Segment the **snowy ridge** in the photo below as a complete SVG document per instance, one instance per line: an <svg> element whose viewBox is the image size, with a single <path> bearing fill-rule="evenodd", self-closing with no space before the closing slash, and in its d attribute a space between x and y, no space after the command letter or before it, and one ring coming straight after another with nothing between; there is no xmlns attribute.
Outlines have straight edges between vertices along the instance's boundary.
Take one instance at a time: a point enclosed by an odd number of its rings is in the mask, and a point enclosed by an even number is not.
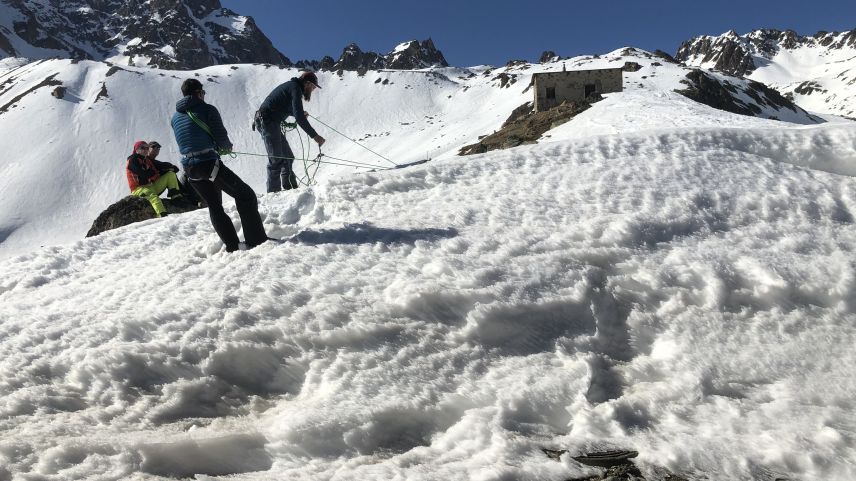
<svg viewBox="0 0 856 481"><path fill-rule="evenodd" d="M856 30L839 33L820 32L813 36L801 36L792 31L757 30L744 35L731 31L718 36L701 36L684 43L675 56L688 65L720 70L729 74L745 76L768 85L791 97L799 106L814 112L856 117Z"/></svg>
<svg viewBox="0 0 856 481"><path fill-rule="evenodd" d="M261 210L269 233L296 241L232 254L223 253L204 211L155 220L0 262L0 475L26 473L51 479L164 479L180 477L247 479L562 480L594 473L565 455L558 463L542 455L541 447L569 449L570 454L613 447L636 449L646 479L663 479L662 468L690 479L768 480L780 477L842 481L854 478L853 362L856 337L856 180L816 169L853 171L856 131L848 124L803 127L725 113L725 119L747 124L692 126L695 114L649 98L647 123L615 124L624 132L570 140L554 128L550 142L472 157L440 160L408 169L331 178L315 188L261 197ZM615 106L601 103L567 124L610 123ZM656 129L664 113L683 128Z"/></svg>

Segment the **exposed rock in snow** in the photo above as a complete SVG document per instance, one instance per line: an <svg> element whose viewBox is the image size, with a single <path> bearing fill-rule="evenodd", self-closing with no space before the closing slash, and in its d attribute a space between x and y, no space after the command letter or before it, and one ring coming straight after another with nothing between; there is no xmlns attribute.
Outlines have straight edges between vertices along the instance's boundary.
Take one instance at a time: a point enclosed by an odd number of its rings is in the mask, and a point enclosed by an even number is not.
<svg viewBox="0 0 856 481"><path fill-rule="evenodd" d="M134 196L126 196L104 210L95 220L87 233L85 237L92 237L106 231L146 220L157 218L151 204L143 198ZM174 199L165 198L161 199L169 214L175 214L189 212L201 208L196 202L184 198Z"/></svg>
<svg viewBox="0 0 856 481"><path fill-rule="evenodd" d="M735 82L720 78L696 68L688 73L683 82L688 88L675 90L696 101L715 108L742 115L759 116L778 120L779 117L764 112L766 107L775 111L790 110L789 114L800 114L810 118L813 117L776 91L761 83L752 81ZM816 122L822 122L821 118L816 118Z"/></svg>
<svg viewBox="0 0 856 481"><path fill-rule="evenodd" d="M730 75L742 76L764 83L792 99L803 108L811 111L853 117L856 112L856 29L845 32L819 32L811 36L802 36L791 30L761 29L741 36L732 31L719 36L702 36L683 42L675 57L687 65L717 70Z"/></svg>

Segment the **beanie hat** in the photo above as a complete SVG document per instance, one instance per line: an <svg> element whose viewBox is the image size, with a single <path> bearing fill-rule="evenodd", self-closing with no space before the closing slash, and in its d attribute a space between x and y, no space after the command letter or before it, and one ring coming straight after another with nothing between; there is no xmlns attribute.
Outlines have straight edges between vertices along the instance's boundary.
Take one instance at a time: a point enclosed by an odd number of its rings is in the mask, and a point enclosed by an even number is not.
<svg viewBox="0 0 856 481"><path fill-rule="evenodd" d="M136 153L137 150L143 145L147 145L147 142L145 141L136 141L134 144L132 152L132 154Z"/></svg>
<svg viewBox="0 0 856 481"><path fill-rule="evenodd" d="M319 84L318 85L318 80L316 75L314 72L306 71L301 74L300 79L301 81L305 82L307 81L313 84L318 88L320 89L321 88Z"/></svg>

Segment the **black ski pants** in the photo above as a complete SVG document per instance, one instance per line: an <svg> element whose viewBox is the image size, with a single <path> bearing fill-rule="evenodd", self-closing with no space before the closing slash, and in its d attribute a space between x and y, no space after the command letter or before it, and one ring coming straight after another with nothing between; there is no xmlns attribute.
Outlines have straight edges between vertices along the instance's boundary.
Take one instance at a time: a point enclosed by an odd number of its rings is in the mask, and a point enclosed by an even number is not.
<svg viewBox="0 0 856 481"><path fill-rule="evenodd" d="M197 193L208 205L209 214L213 227L225 245L228 252L237 251L239 244L239 238L230 218L224 211L222 203L222 192L234 198L241 221L247 246L252 247L263 243L268 239L258 210L258 200L253 190L235 174L218 160L191 165L185 167L186 173L191 185ZM219 163L219 169L213 182L210 178L216 162Z"/></svg>
<svg viewBox="0 0 856 481"><path fill-rule="evenodd" d="M267 178L267 192L277 192L283 189L287 190L299 187L293 168L294 155L281 129L279 121L270 121L259 115L255 124L262 137L268 155Z"/></svg>

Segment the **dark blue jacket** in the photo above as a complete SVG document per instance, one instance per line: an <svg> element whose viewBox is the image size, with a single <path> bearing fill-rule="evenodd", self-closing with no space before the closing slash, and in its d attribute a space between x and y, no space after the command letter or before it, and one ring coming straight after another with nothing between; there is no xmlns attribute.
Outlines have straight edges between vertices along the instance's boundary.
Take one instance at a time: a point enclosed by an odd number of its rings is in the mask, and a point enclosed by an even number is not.
<svg viewBox="0 0 856 481"><path fill-rule="evenodd" d="M217 109L194 96L186 96L176 103L176 112L172 118L171 123L179 150L182 155L181 164L190 165L219 158L217 152L212 152L190 158L183 157L188 153L201 151L207 149L232 149L232 143L229 139L221 117ZM209 134L192 120L187 114L188 111L194 113L198 119L208 126L213 136Z"/></svg>
<svg viewBox="0 0 856 481"><path fill-rule="evenodd" d="M274 122L278 124L290 116L294 117L298 125L312 138L316 137L317 133L309 123L304 114L304 110L302 101L303 97L303 84L301 80L295 77L275 88L267 97L262 104L259 110L265 123L269 123Z"/></svg>

